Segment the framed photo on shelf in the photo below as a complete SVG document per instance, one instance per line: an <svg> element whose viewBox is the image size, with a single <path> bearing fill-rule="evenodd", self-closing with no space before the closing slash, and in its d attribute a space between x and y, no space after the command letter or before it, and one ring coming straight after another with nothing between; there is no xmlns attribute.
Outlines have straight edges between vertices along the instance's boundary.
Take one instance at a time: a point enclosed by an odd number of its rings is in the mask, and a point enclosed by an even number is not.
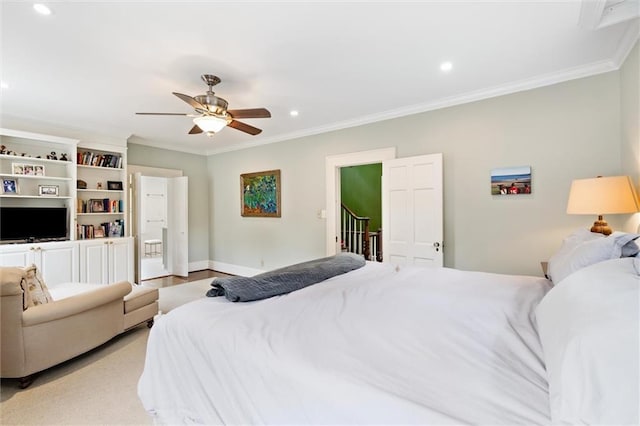
<svg viewBox="0 0 640 426"><path fill-rule="evenodd" d="M123 183L120 181L107 181L107 189L110 190L123 190Z"/></svg>
<svg viewBox="0 0 640 426"><path fill-rule="evenodd" d="M25 173L25 169L24 171L25 165L26 164L20 163L12 163L12 174L17 175L24 175Z"/></svg>
<svg viewBox="0 0 640 426"><path fill-rule="evenodd" d="M100 228L96 228L95 230L94 228L94 238L104 238L105 236L105 234L104 229Z"/></svg>
<svg viewBox="0 0 640 426"><path fill-rule="evenodd" d="M39 176L45 176L45 166L39 164L37 165L25 163L12 163L12 174L16 175Z"/></svg>
<svg viewBox="0 0 640 426"><path fill-rule="evenodd" d="M5 194L18 194L18 188L17 179L3 178L2 181L2 193Z"/></svg>
<svg viewBox="0 0 640 426"><path fill-rule="evenodd" d="M122 236L122 224L116 221L116 222L111 223L109 227L108 234L109 237L118 237Z"/></svg>
<svg viewBox="0 0 640 426"><path fill-rule="evenodd" d="M34 176L35 174L35 168L33 164L23 164L23 174L29 176Z"/></svg>
<svg viewBox="0 0 640 426"><path fill-rule="evenodd" d="M39 195L42 196L58 196L59 194L59 186L57 185L40 185L38 186L39 190Z"/></svg>
<svg viewBox="0 0 640 426"><path fill-rule="evenodd" d="M103 212L105 211L104 206L104 200L102 199L90 199L89 202L89 212L95 213L96 212Z"/></svg>
<svg viewBox="0 0 640 426"><path fill-rule="evenodd" d="M269 171L241 174L240 178L241 188L241 216L246 217L281 217L281 195L280 170L271 170Z"/></svg>

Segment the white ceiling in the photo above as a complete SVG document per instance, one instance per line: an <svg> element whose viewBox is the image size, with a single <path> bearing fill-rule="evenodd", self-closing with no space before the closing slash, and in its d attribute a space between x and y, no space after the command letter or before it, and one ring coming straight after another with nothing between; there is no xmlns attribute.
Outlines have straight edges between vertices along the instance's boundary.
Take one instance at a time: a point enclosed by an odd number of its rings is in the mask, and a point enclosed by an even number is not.
<svg viewBox="0 0 640 426"><path fill-rule="evenodd" d="M37 122L42 128L61 128L133 141L182 151L207 154L264 144L410 114L613 70L620 66L638 36L638 0L532 1L431 1L391 2L369 1L333 2L272 1L126 2L122 1L48 2L54 14L47 16L37 15L29 1L1 1L1 76L3 84L1 106L2 127L20 128ZM213 91L228 101L230 109L267 107L273 118L241 120L264 130L256 137L228 127L210 139L204 135L186 135L193 123L185 116L137 116L135 112L192 112L189 106L170 93L175 91L195 96L207 90L199 75L213 73L223 80ZM445 74L439 68L443 61L452 61L453 70ZM300 111L297 117L289 116L292 109Z"/></svg>

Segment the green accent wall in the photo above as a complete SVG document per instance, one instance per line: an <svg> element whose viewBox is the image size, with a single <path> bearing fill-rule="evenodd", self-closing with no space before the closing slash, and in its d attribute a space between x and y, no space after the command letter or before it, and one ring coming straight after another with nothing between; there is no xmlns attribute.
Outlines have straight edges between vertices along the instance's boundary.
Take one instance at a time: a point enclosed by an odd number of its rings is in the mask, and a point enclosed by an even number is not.
<svg viewBox="0 0 640 426"><path fill-rule="evenodd" d="M368 216L370 219L370 231L375 232L382 226L381 219L381 186L382 164L371 164L358 166L344 167L340 168L341 176L341 201L358 216Z"/></svg>

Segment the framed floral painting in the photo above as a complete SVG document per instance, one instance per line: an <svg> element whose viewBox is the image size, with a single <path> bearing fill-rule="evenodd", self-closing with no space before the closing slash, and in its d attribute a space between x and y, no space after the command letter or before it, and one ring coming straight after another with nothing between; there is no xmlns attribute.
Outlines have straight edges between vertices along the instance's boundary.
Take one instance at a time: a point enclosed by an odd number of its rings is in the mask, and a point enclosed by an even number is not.
<svg viewBox="0 0 640 426"><path fill-rule="evenodd" d="M280 170L271 170L269 171L241 174L240 178L241 190L241 215L244 217L281 217L281 193Z"/></svg>

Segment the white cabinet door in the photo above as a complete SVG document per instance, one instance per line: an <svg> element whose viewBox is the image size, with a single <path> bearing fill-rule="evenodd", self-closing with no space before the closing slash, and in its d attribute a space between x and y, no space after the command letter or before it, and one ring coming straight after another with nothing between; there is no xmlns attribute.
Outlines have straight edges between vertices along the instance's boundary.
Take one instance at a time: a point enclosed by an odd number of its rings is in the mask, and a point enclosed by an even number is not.
<svg viewBox="0 0 640 426"><path fill-rule="evenodd" d="M79 278L79 249L77 244L73 242L66 242L64 243L37 244L35 248L36 256L36 264L39 268L45 282L48 287L52 288L61 283L78 282Z"/></svg>
<svg viewBox="0 0 640 426"><path fill-rule="evenodd" d="M113 283L121 281L128 281L133 283L133 238L122 238L112 240L109 246L109 283Z"/></svg>
<svg viewBox="0 0 640 426"><path fill-rule="evenodd" d="M125 281L133 282L133 238L127 237L125 238L82 240L80 276L80 280L84 283L109 284L121 281Z"/></svg>
<svg viewBox="0 0 640 426"><path fill-rule="evenodd" d="M23 267L34 263L34 249L32 244L15 244L0 246L0 266L14 266Z"/></svg>
<svg viewBox="0 0 640 426"><path fill-rule="evenodd" d="M79 278L79 251L77 243L73 242L51 242L49 243L21 244L17 245L4 246L0 248L0 266L18 266L22 267L35 264L38 268L47 286L52 288L61 283L73 282L77 282Z"/></svg>
<svg viewBox="0 0 640 426"><path fill-rule="evenodd" d="M86 240L81 242L80 271L80 281L84 283L100 284L104 284L108 283L108 258L109 240Z"/></svg>

